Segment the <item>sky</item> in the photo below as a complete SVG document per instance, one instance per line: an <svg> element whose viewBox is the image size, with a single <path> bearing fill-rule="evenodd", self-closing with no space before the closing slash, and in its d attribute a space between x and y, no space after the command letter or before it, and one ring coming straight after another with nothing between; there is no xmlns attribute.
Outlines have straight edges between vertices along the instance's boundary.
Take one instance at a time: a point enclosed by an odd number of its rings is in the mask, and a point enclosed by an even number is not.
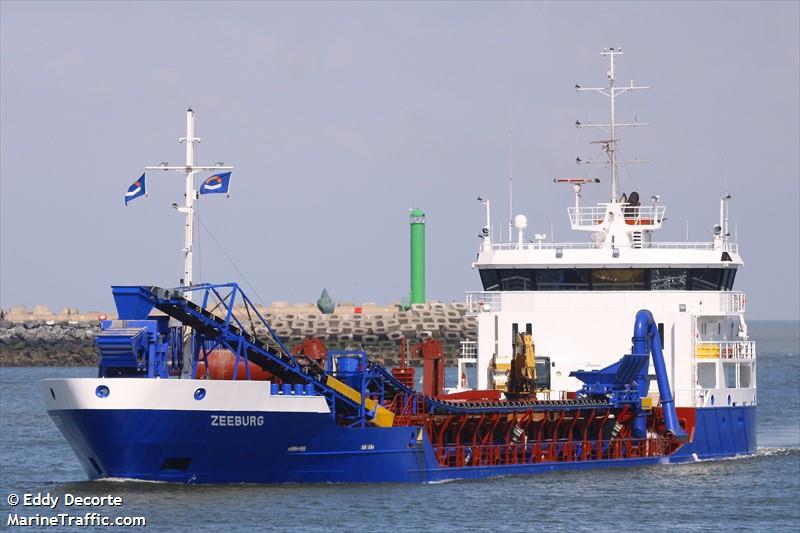
<svg viewBox="0 0 800 533"><path fill-rule="evenodd" d="M110 284L177 285L182 272L182 218L169 204L183 201L183 175L163 172L148 174L148 195L124 207L123 194L147 165L184 160L185 109L190 106L197 112L197 163L235 165L230 198L203 198L199 216L214 238L201 229L196 270L203 281L244 283L258 301L314 302L325 287L336 301L392 303L409 292L409 208L418 207L427 212L428 298L460 302L465 291L481 289L474 261L484 214L476 196L490 197L497 229L508 220L507 179L513 175L514 212L527 215L529 230L559 241L585 240L569 230L565 208L573 201L569 188L553 184L553 177L595 174L604 182L585 188L584 202L607 200L608 170L576 168L575 157L597 156L594 132L574 128L575 120L600 122L609 115L605 96L575 92L574 84L603 85L607 63L599 54L607 46L623 47L617 78L653 88L620 97L618 118L652 123L649 127L622 131L620 154L652 161L621 170L620 190L661 195L668 219L656 239L699 241L710 240L723 193L731 193L730 218L745 263L734 288L746 291L750 319L798 319L800 314L800 109L800 2L327 3L231 2L0 2L0 306L46 304L52 309L113 310Z"/></svg>

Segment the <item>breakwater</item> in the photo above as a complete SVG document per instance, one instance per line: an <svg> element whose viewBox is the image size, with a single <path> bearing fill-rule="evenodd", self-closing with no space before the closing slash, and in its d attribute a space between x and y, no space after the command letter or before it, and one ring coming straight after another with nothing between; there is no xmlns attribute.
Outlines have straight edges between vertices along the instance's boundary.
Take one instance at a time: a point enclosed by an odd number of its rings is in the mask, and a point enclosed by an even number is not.
<svg viewBox="0 0 800 533"><path fill-rule="evenodd" d="M289 348L306 338L316 337L322 340L328 349L344 349L365 350L372 360L390 367L398 363L400 356L400 340L405 337L411 345L422 338L433 337L443 341L448 364L453 364L461 351L461 341L474 340L476 332L476 319L467 314L464 302L446 303L433 301L425 304L416 304L405 310L398 305L380 306L373 304L356 305L348 303L339 303L332 314L323 314L312 304L290 304L283 302L273 302L271 306L258 309ZM94 340L99 330L99 312L82 314L73 308L57 315L38 305L32 313L19 305L4 313L5 318L0 321L0 366L95 366L99 360ZM260 336L267 334L265 329L259 329L255 333Z"/></svg>

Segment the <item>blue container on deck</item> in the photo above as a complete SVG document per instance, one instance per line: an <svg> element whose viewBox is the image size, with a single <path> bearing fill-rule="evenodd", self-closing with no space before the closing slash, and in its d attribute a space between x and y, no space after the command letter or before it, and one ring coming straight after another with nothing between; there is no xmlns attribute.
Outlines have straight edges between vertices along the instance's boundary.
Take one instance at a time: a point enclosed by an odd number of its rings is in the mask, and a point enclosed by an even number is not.
<svg viewBox="0 0 800 533"><path fill-rule="evenodd" d="M273 395L278 395L279 393L279 384L275 383L271 383L270 388L270 394Z"/></svg>
<svg viewBox="0 0 800 533"><path fill-rule="evenodd" d="M144 287L136 286L112 286L112 292L119 320L142 320L147 318L154 305L151 292Z"/></svg>
<svg viewBox="0 0 800 533"><path fill-rule="evenodd" d="M291 395L292 393L292 384L286 383L285 382L282 386L282 394L287 395Z"/></svg>
<svg viewBox="0 0 800 533"><path fill-rule="evenodd" d="M305 387L304 384L295 384L294 387L294 394L297 395L303 395Z"/></svg>
<svg viewBox="0 0 800 533"><path fill-rule="evenodd" d="M358 355L340 355L337 359L337 372L339 379L359 391L361 378L360 373L360 368L361 357Z"/></svg>
<svg viewBox="0 0 800 533"><path fill-rule="evenodd" d="M309 383L305 385L305 394L310 396L315 395L314 385L311 383Z"/></svg>

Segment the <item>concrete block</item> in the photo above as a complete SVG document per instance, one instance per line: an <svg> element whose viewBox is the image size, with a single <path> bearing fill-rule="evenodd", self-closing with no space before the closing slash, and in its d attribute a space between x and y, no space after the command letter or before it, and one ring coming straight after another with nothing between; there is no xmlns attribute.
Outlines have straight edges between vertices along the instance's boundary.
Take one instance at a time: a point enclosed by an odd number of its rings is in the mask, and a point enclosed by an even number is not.
<svg viewBox="0 0 800 533"><path fill-rule="evenodd" d="M447 330L443 332L444 339L450 341L455 341L460 340L462 336L460 332L458 332L450 330Z"/></svg>

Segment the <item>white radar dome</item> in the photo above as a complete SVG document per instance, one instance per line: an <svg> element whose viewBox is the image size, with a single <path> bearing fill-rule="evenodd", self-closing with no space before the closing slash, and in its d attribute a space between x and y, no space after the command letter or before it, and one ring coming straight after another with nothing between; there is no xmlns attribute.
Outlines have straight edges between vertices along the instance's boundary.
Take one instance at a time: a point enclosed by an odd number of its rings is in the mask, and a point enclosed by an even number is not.
<svg viewBox="0 0 800 533"><path fill-rule="evenodd" d="M519 230L524 229L527 227L527 219L525 215L520 214L515 216L514 221L514 227Z"/></svg>

